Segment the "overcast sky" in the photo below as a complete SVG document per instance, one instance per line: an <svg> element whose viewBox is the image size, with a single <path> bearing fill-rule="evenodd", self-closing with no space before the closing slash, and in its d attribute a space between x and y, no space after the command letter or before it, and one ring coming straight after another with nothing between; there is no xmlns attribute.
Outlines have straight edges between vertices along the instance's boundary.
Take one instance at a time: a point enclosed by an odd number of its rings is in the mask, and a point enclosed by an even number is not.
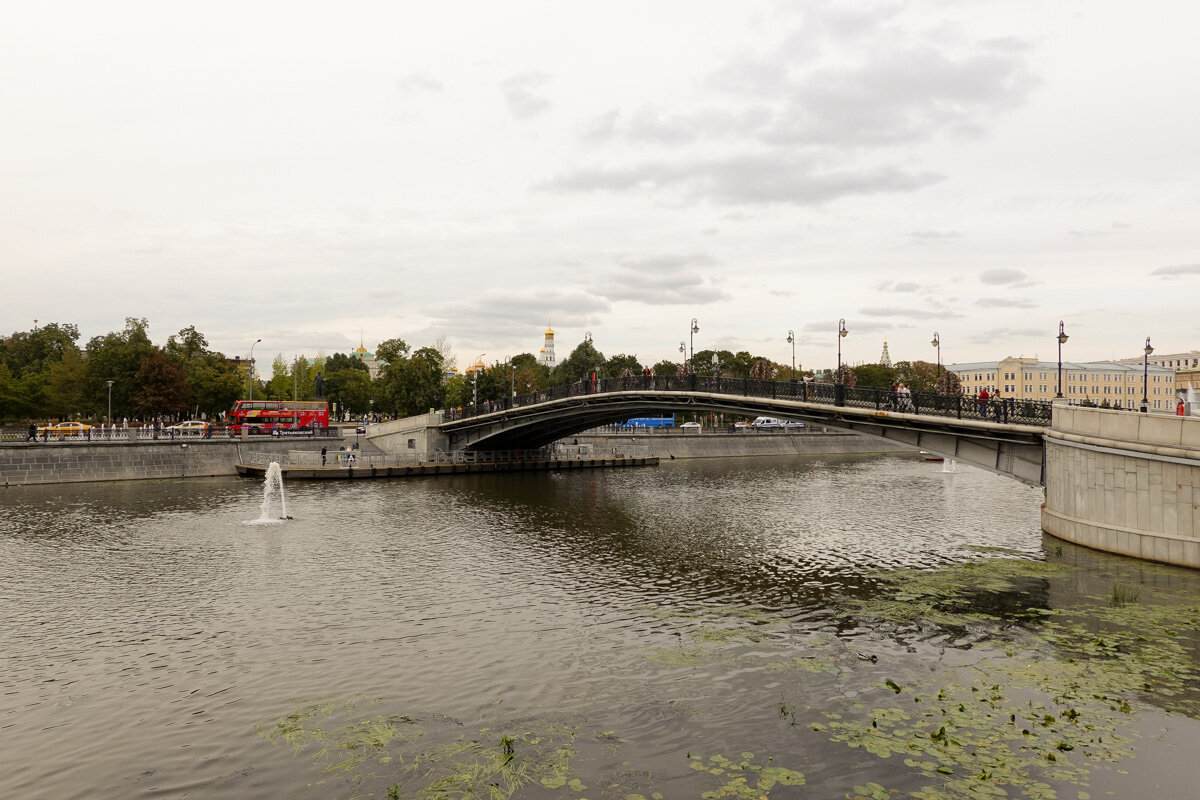
<svg viewBox="0 0 1200 800"><path fill-rule="evenodd" d="M809 369L834 365L839 317L846 319L843 360L876 363L886 338L892 359L934 359L932 332L939 331L947 364L1023 355L1055 359L1058 320L1071 336L1063 357L1078 361L1138 356L1147 335L1160 353L1200 349L1199 6L1189 1L769 2L715 0L568 2L89 2L10 3L0 33L0 248L6 297L0 311L3 334L49 321L75 322L86 338L122 328L125 316L148 317L154 342L194 324L217 350L244 357L258 337L257 358L341 352L396 336L417 347L445 335L462 364L538 350L549 320L562 358L589 332L602 353L677 359L692 316L700 320L695 348L745 349L789 362L788 329L797 332L796 359Z"/></svg>

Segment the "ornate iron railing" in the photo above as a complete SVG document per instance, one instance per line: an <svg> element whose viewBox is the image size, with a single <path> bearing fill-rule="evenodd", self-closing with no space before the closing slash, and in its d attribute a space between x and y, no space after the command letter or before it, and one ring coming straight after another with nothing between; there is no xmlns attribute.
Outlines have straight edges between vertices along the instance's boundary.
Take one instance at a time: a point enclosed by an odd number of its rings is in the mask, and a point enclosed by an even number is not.
<svg viewBox="0 0 1200 800"><path fill-rule="evenodd" d="M929 392L892 392L889 388L860 387L804 381L775 381L744 378L718 378L689 375L685 376L638 376L577 382L510 398L445 411L443 420L454 421L560 399L621 391L658 392L703 392L748 397L790 400L826 405L963 419L980 419L993 422L1050 426L1052 406L1051 402L1002 398L980 403L975 397Z"/></svg>

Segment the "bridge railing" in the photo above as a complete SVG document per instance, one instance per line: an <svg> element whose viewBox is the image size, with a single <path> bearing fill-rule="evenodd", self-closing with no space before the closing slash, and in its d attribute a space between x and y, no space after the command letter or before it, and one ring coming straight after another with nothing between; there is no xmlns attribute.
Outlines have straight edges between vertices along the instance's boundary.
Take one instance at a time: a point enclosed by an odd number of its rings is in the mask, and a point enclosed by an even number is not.
<svg viewBox="0 0 1200 800"><path fill-rule="evenodd" d="M806 381L777 381L746 378L701 376L693 374L684 376L635 376L581 381L517 396L444 411L444 421L453 421L560 399L621 391L656 392L707 392L748 397L789 400L826 405L945 417L982 419L998 422L1050 426L1052 406L1050 402L1009 398L993 399L981 404L975 397L929 392L894 392L888 388L862 387Z"/></svg>

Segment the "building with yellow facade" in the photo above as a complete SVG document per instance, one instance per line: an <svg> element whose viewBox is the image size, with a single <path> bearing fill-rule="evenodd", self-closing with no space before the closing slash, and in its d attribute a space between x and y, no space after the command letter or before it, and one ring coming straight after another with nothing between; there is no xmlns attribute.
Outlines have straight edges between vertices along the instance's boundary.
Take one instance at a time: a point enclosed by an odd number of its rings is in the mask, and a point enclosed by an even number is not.
<svg viewBox="0 0 1200 800"><path fill-rule="evenodd" d="M1174 411L1177 400L1175 369L1150 364L1144 372L1141 362L1136 365L1116 362L1062 362L1062 395L1069 403L1128 409L1140 408L1144 390L1151 410ZM1002 397L1024 400L1054 400L1058 391L1058 363L1023 357L1010 357L1000 361L945 365L946 369L956 375L961 383L964 394L976 395L985 387L992 396L999 390Z"/></svg>

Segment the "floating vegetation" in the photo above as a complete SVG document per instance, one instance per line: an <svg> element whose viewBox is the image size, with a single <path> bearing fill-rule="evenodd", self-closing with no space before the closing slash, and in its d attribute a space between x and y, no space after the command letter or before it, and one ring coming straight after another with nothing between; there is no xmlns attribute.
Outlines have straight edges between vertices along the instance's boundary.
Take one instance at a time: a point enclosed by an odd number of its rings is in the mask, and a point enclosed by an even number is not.
<svg viewBox="0 0 1200 800"><path fill-rule="evenodd" d="M908 622L955 638L966 626L985 626L988 640L1005 648L1002 655L990 648L968 666L952 669L957 681L924 673L877 683L881 696L894 698L875 707L859 701L849 705L853 714L830 712L813 729L884 759L895 756L931 782L908 796L925 800L950 800L1015 795L1034 798L1055 798L1061 783L1087 787L1093 766L1130 757L1138 737L1135 715L1153 704L1175 713L1200 716L1200 674L1194 656L1200 625L1200 607L1138 603L1139 587L1115 586L1109 604L1049 609L1046 582L1072 573L1071 567L1018 560L988 560L935 571L903 570L877 577L884 590L882 597L847 601L842 614L858 618ZM854 787L857 797L884 797L888 791L877 783Z"/></svg>
<svg viewBox="0 0 1200 800"><path fill-rule="evenodd" d="M407 715L361 715L360 711L381 701L364 704L360 697L348 701L321 701L278 719L273 726L258 726L259 734L270 741L287 744L297 755L312 747L308 756L318 769L317 784L336 781L350 788L349 798L377 796L370 788L382 782L391 782L386 790L388 798L454 798L458 800L504 800L533 782L550 789L565 787L575 793L588 788L571 769L571 758L577 754L575 726L548 720L505 729L483 728L469 735L460 733L443 742L445 731L462 727L445 717L418 718ZM598 740L611 745L614 737L611 731L596 735ZM440 729L438 737L430 737L430 726ZM341 724L326 726L337 717Z"/></svg>
<svg viewBox="0 0 1200 800"><path fill-rule="evenodd" d="M719 755L703 759L697 756L691 756L690 768L721 777L725 782L715 790L703 792L700 796L704 800L714 800L725 797L738 798L742 800L762 800L769 797L771 790L776 786L799 786L805 783L804 774L798 771L778 766L764 766L753 762L754 756L753 752L742 752L740 761L734 761Z"/></svg>

